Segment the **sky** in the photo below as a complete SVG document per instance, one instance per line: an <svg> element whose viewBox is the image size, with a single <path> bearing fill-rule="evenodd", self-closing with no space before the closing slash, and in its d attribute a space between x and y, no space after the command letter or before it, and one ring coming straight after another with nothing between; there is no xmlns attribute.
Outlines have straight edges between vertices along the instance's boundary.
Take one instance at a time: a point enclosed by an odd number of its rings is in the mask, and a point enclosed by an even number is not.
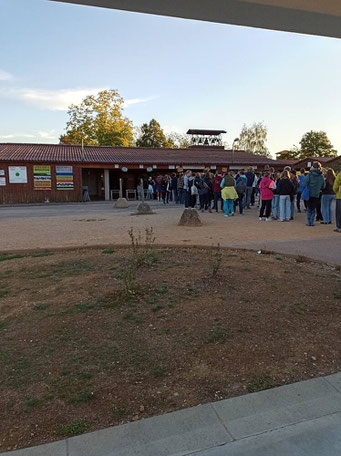
<svg viewBox="0 0 341 456"><path fill-rule="evenodd" d="M324 130L336 149L341 153L341 40L196 21L51 2L47 0L0 0L0 142L21 142L58 143L59 135L65 133L68 105L78 103L88 94L94 94L103 89L117 89L125 101L125 113L137 126L156 118L167 132L174 131L184 133L190 128L225 129L224 140L230 145L239 134L243 125L261 121L268 127L268 146L271 154L298 144L304 133L311 130Z"/></svg>

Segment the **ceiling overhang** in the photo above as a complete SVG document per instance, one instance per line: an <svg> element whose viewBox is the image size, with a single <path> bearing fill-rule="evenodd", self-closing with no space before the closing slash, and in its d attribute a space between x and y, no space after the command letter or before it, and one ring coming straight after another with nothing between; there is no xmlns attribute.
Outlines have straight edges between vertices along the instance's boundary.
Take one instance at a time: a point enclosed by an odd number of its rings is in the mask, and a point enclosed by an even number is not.
<svg viewBox="0 0 341 456"><path fill-rule="evenodd" d="M123 10L167 16L246 26L324 36L341 38L341 0L336 0L50 0L55 1Z"/></svg>

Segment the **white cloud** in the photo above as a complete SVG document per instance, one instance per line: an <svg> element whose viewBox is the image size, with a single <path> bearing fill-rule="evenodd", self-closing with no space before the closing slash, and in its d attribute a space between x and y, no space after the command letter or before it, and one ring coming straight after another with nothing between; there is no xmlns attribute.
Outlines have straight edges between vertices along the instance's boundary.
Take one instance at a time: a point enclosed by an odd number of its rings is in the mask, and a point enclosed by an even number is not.
<svg viewBox="0 0 341 456"><path fill-rule="evenodd" d="M56 139L59 137L57 136L56 135L56 130L52 130L48 131L39 131L37 136L43 139Z"/></svg>
<svg viewBox="0 0 341 456"><path fill-rule="evenodd" d="M69 106L72 104L79 104L87 95L95 95L99 92L106 89L104 88L89 88L67 89L48 90L42 89L20 88L12 88L8 89L0 89L0 97L23 101L43 108L55 111L67 111ZM124 101L126 107L134 104L146 102L156 97L150 97L148 98L137 98Z"/></svg>
<svg viewBox="0 0 341 456"><path fill-rule="evenodd" d="M33 133L18 133L2 135L0 133L0 140L17 139L57 139L56 132L55 130L51 130L49 131L41 131Z"/></svg>
<svg viewBox="0 0 341 456"><path fill-rule="evenodd" d="M0 69L0 81L7 81L13 79L13 76L11 74L4 70Z"/></svg>

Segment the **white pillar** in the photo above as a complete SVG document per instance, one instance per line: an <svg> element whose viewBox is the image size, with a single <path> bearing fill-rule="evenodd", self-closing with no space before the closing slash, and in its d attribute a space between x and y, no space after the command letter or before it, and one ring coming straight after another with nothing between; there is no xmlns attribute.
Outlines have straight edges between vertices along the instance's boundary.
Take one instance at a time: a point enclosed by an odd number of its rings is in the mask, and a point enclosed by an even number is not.
<svg viewBox="0 0 341 456"><path fill-rule="evenodd" d="M110 199L110 184L109 169L105 169L104 172L104 177L105 195L105 201L109 201Z"/></svg>

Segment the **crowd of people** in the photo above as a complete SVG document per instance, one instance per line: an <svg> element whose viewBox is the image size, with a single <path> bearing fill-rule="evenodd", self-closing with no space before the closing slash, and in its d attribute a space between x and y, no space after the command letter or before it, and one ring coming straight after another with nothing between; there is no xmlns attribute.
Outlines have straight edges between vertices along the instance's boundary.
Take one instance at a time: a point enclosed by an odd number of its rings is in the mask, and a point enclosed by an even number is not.
<svg viewBox="0 0 341 456"><path fill-rule="evenodd" d="M197 207L203 212L222 211L226 217L234 216L238 208L239 215L243 215L245 211L256 205L259 209L259 220L269 222L275 220L282 222L289 222L295 219L295 212L305 211L307 216L307 226L315 226L315 221L324 224L333 224L333 214L332 205L336 198L336 231L341 233L341 172L337 176L332 168L323 168L317 160L308 171L302 169L298 172L287 165L281 173L267 166L261 173L256 174L252 168L246 170L232 171L224 173L217 171L215 175L210 172L194 173L190 170L183 173L148 178L147 199L156 199L166 204L172 201L176 204L184 204L186 208L193 208Z"/></svg>

